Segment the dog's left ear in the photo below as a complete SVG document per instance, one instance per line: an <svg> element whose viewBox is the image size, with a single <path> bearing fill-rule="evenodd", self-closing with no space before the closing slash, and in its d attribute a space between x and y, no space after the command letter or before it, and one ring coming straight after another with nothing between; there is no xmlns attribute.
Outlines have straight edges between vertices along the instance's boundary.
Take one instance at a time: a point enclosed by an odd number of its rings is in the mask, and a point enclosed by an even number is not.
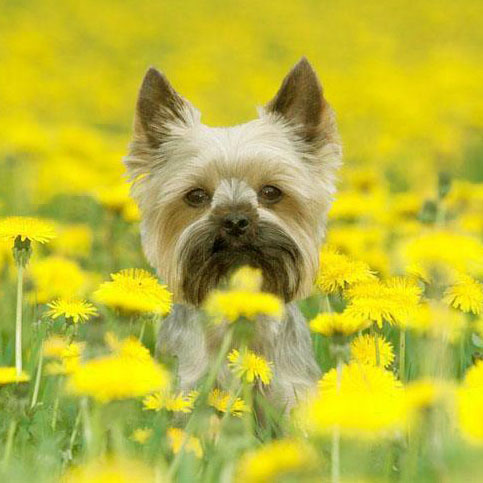
<svg viewBox="0 0 483 483"><path fill-rule="evenodd" d="M333 112L323 95L323 90L316 73L306 58L304 56L292 69L285 78L277 94L265 107L265 112L282 116L285 120L292 124L298 135L310 144L338 143L338 133Z"/></svg>
<svg viewBox="0 0 483 483"><path fill-rule="evenodd" d="M135 134L139 137L144 137L152 148L159 147L165 140L170 133L170 129L175 125L181 126L186 125L190 125L198 114L195 108L184 98L176 92L164 75L154 68L152 66L146 73L140 89L137 101L134 128Z"/></svg>
<svg viewBox="0 0 483 483"><path fill-rule="evenodd" d="M182 136L187 129L199 122L199 113L190 102L176 92L165 76L154 68L150 68L146 73L139 91L136 107L133 129L133 137L130 147L130 154L124 158L124 163L127 167L129 179L134 180L149 172L155 164L160 162L159 149L174 135Z"/></svg>

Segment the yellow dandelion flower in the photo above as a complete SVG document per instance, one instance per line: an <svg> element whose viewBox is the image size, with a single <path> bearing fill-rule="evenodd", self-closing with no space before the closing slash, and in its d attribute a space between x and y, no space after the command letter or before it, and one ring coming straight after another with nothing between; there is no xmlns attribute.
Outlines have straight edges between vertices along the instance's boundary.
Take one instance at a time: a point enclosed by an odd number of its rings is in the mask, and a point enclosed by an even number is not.
<svg viewBox="0 0 483 483"><path fill-rule="evenodd" d="M73 373L79 366L81 362L81 358L85 347L84 343L73 342L69 343L67 339L56 336L52 336L43 343L43 353L45 357L57 359L57 361L49 362L46 366L46 373L52 375L63 375Z"/></svg>
<svg viewBox="0 0 483 483"><path fill-rule="evenodd" d="M151 437L153 430L150 428L136 428L132 433L130 437L131 440L140 444L145 444L147 440Z"/></svg>
<svg viewBox="0 0 483 483"><path fill-rule="evenodd" d="M199 439L193 436L187 434L183 429L177 428L171 427L173 428L168 428L167 433L168 439L170 443L171 448L174 454L180 453L182 447L185 452L190 452L194 454L197 458L201 458L203 456L203 452L200 441Z"/></svg>
<svg viewBox="0 0 483 483"><path fill-rule="evenodd" d="M102 403L116 400L140 397L156 391L167 388L169 384L169 375L167 371L152 359L146 360L140 360L114 355L92 360L80 365L71 375L67 383L67 390L74 395L88 395Z"/></svg>
<svg viewBox="0 0 483 483"><path fill-rule="evenodd" d="M34 288L30 296L30 298L39 303L46 303L55 298L63 298L67 299L82 296L89 289L90 281L88 274L82 270L80 266L75 262L62 257L55 256L51 256L42 259L33 261L30 266L28 274L33 282Z"/></svg>
<svg viewBox="0 0 483 483"><path fill-rule="evenodd" d="M472 388L463 387L457 390L456 405L457 418L462 435L470 442L477 445L483 445L483 387Z"/></svg>
<svg viewBox="0 0 483 483"><path fill-rule="evenodd" d="M376 322L380 328L385 320L390 323L404 324L411 315L416 311L419 304L422 291L415 281L408 278L400 277L394 277L384 282L376 280L356 285L347 290L346 294L349 299L349 303L345 311L346 315L363 320L370 320Z"/></svg>
<svg viewBox="0 0 483 483"><path fill-rule="evenodd" d="M92 316L96 316L98 313L96 308L91 304L86 301L82 300L60 298L47 304L51 310L47 311L46 314L54 319L63 316L67 319L71 319L76 324L80 322L82 323L87 321Z"/></svg>
<svg viewBox="0 0 483 483"><path fill-rule="evenodd" d="M364 391L385 392L391 394L402 387L401 383L397 380L393 372L387 370L380 366L366 364L362 364L358 362L352 362L342 367L340 386L341 390L348 392L360 392ZM319 388L326 394L337 389L337 374L336 369L330 369L322 378L319 382Z"/></svg>
<svg viewBox="0 0 483 483"><path fill-rule="evenodd" d="M483 361L480 360L474 365L468 369L465 375L464 382L465 387L472 388L483 388Z"/></svg>
<svg viewBox="0 0 483 483"><path fill-rule="evenodd" d="M194 404L198 394L194 391L189 392L191 393L185 394L183 392L175 393L160 392L149 395L143 400L143 406L145 410L159 411L165 408L167 411L176 412L189 413L193 410Z"/></svg>
<svg viewBox="0 0 483 483"><path fill-rule="evenodd" d="M442 381L426 379L410 382L404 389L404 397L409 417L412 418L412 422L418 424L421 412L438 404L445 403L451 400L454 394L454 386L446 381Z"/></svg>
<svg viewBox="0 0 483 483"><path fill-rule="evenodd" d="M131 200L129 193L129 183L124 183L122 184L105 187L98 189L95 194L96 199L104 206L109 209L116 211L122 210Z"/></svg>
<svg viewBox="0 0 483 483"><path fill-rule="evenodd" d="M428 274L434 271L445 274L452 270L457 272L475 274L481 273L483 266L483 244L479 239L463 235L446 230L436 230L424 233L404 242L400 250L403 261L408 265L419 266L421 270Z"/></svg>
<svg viewBox="0 0 483 483"><path fill-rule="evenodd" d="M71 468L62 476L61 483L131 483L135 482L154 483L157 481L154 469L151 468L140 461L131 460L124 457L121 459L103 459L92 461L84 465Z"/></svg>
<svg viewBox="0 0 483 483"><path fill-rule="evenodd" d="M351 342L350 348L352 360L364 364L377 365L376 350L376 342L374 336L365 334L367 335L360 335ZM377 338L378 338L377 342L379 351L379 359L381 367L388 367L394 360L394 353L392 344L387 341L383 336L378 335Z"/></svg>
<svg viewBox="0 0 483 483"><path fill-rule="evenodd" d="M343 367L340 384L337 383L337 376L335 368L325 374L319 384L319 393L301 405L296 414L297 421L309 431L324 434L330 434L336 426L344 436L362 439L379 437L393 434L394 431L402 428L406 420L406 414L401 384L397 381L392 373L380 367L357 363L351 363Z"/></svg>
<svg viewBox="0 0 483 483"><path fill-rule="evenodd" d="M369 267L365 262L353 260L347 256L340 253L331 247L327 246L320 251L320 262L319 271L316 280L316 286L323 292L327 294L335 293L341 291L354 284L368 281L374 279L374 275L371 271Z"/></svg>
<svg viewBox="0 0 483 483"><path fill-rule="evenodd" d="M483 303L483 288L479 282L468 276L460 275L457 283L446 290L444 300L447 304L464 312L471 312L475 314L480 314Z"/></svg>
<svg viewBox="0 0 483 483"><path fill-rule="evenodd" d="M292 439L281 439L266 444L257 449L244 454L240 459L237 465L235 481L246 483L267 483L277 481L283 478L292 476L296 482L296 475L302 473L306 472L314 467L317 460L315 451L305 442Z"/></svg>
<svg viewBox="0 0 483 483"><path fill-rule="evenodd" d="M63 226L58 229L59 236L52 241L52 250L59 255L70 257L86 257L90 254L93 240L93 234L91 228L86 225L72 225L68 226Z"/></svg>
<svg viewBox="0 0 483 483"><path fill-rule="evenodd" d="M241 417L244 412L250 412L249 408L244 401L240 398L235 398L229 393L221 390L215 387L210 393L208 397L208 404L213 407L217 410L221 412L226 413L230 405L230 413L234 416Z"/></svg>
<svg viewBox="0 0 483 483"><path fill-rule="evenodd" d="M261 270L248 266L244 266L239 269L231 276L230 281L230 289L235 290L240 290L247 291L256 292L260 291L262 284L263 279Z"/></svg>
<svg viewBox="0 0 483 483"><path fill-rule="evenodd" d="M370 325L370 320L365 321L359 318L356 318L349 316L345 313L321 313L311 320L309 324L312 331L329 337L336 336L347 336L364 329Z"/></svg>
<svg viewBox="0 0 483 483"><path fill-rule="evenodd" d="M216 322L220 322L226 319L230 322L234 322L240 317L245 317L251 319L260 314L280 318L283 313L283 305L279 298L269 293L257 292L242 290L222 291L216 290L209 294L204 305L204 309L208 315L212 316Z"/></svg>
<svg viewBox="0 0 483 483"><path fill-rule="evenodd" d="M22 371L18 376L15 367L0 367L0 385L4 385L12 383L28 382L30 380L30 376Z"/></svg>
<svg viewBox="0 0 483 483"><path fill-rule="evenodd" d="M18 236L23 241L27 240L34 241L41 243L46 243L56 237L55 225L52 222L38 218L14 216L0 219L0 240L15 240Z"/></svg>
<svg viewBox="0 0 483 483"><path fill-rule="evenodd" d="M4 264L9 263L12 259L12 245L10 241L8 240L0 240L0 268L2 268Z"/></svg>
<svg viewBox="0 0 483 483"><path fill-rule="evenodd" d="M330 219L376 219L382 216L387 202L386 196L379 190L369 193L362 193L352 190L348 191L341 191L338 195L329 213Z"/></svg>
<svg viewBox="0 0 483 483"><path fill-rule="evenodd" d="M483 444L483 420L482 416L483 412L483 361L479 361L467 371L462 385L457 391L457 414L460 428L463 435L470 442L481 445Z"/></svg>
<svg viewBox="0 0 483 483"><path fill-rule="evenodd" d="M140 216L140 211L138 206L133 200L129 200L124 206L122 210L122 215L123 217L127 222L132 223L140 221L141 215Z"/></svg>
<svg viewBox="0 0 483 483"><path fill-rule="evenodd" d="M62 353L66 349L69 344L67 338L57 335L53 335L44 341L42 348L44 357L49 357L60 358Z"/></svg>
<svg viewBox="0 0 483 483"><path fill-rule="evenodd" d="M109 348L117 355L129 359L133 359L139 361L149 361L151 357L149 350L135 336L130 336L120 341L111 331L105 334L105 340Z"/></svg>
<svg viewBox="0 0 483 483"><path fill-rule="evenodd" d="M228 364L230 368L237 377L244 380L249 383L253 383L255 379L259 380L265 385L269 384L273 376L271 367L272 363L267 361L262 357L253 352L246 349L241 352L235 349L228 354L227 358L229 362Z"/></svg>
<svg viewBox="0 0 483 483"><path fill-rule="evenodd" d="M415 330L426 334L433 337L441 337L451 342L458 340L467 324L465 316L462 312L452 309L440 303L425 303L420 305L417 309L406 321L406 326Z"/></svg>
<svg viewBox="0 0 483 483"><path fill-rule="evenodd" d="M94 294L95 299L99 302L108 306L127 312L150 312L165 315L170 311L172 303L172 295L167 289L165 285L161 285L155 277L145 270L139 269L127 269L111 275L112 281L104 282Z"/></svg>

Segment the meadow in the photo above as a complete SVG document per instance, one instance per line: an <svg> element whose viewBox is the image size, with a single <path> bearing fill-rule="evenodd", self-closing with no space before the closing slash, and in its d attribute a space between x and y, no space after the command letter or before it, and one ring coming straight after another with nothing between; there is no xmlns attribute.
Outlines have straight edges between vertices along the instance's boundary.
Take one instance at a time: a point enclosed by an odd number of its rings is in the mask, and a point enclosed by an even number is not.
<svg viewBox="0 0 483 483"><path fill-rule="evenodd" d="M483 480L483 141L483 85L481 4L478 0L364 1L198 1L170 2L91 0L0 0L0 482L146 482L150 481L331 482L478 482ZM286 72L304 54L310 59L322 81L326 96L336 110L344 148L344 164L312 295L300 304L312 332L315 353L323 374L315 394L287 414L273 406L256 389L271 384L271 362L250 351L249 338L254 313L280 314L279 300L260 292L258 273L242 269L224 291L215 292L205 308L207 325L228 316L232 333L245 335L234 352L226 344L198 389L184 394L176 388L176 362L155 357L156 333L172 304L171 295L146 262L140 245L138 208L130 198L121 158L127 153L137 90L148 66L154 65L167 74L175 88L199 108L208 125L238 124L256 116L255 108L272 98ZM233 377L225 388L215 386L216 371L227 361Z"/></svg>

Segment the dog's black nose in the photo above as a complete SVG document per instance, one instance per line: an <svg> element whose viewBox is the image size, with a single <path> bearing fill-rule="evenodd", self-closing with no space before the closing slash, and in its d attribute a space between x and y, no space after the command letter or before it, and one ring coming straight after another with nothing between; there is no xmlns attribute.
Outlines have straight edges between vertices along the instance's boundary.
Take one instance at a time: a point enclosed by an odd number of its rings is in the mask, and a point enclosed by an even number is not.
<svg viewBox="0 0 483 483"><path fill-rule="evenodd" d="M239 236L243 234L248 228L250 224L250 220L249 217L243 214L235 213L226 215L223 219L222 224L223 229L226 233L233 236Z"/></svg>

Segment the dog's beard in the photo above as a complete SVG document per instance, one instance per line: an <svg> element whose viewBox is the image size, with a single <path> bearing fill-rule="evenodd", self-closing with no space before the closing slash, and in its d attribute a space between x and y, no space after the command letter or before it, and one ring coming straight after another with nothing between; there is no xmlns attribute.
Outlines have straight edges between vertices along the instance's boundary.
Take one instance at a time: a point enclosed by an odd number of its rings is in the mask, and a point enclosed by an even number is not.
<svg viewBox="0 0 483 483"><path fill-rule="evenodd" d="M259 222L253 234L245 239L232 239L223 236L207 222L205 226L200 226L192 232L180 248L179 255L179 264L181 271L182 292L185 300L194 305L200 305L210 291L220 286L239 267L245 265L261 269L263 278L262 290L275 294L287 302L294 298L299 289L301 281L301 253L294 240L278 226L267 222Z"/></svg>

